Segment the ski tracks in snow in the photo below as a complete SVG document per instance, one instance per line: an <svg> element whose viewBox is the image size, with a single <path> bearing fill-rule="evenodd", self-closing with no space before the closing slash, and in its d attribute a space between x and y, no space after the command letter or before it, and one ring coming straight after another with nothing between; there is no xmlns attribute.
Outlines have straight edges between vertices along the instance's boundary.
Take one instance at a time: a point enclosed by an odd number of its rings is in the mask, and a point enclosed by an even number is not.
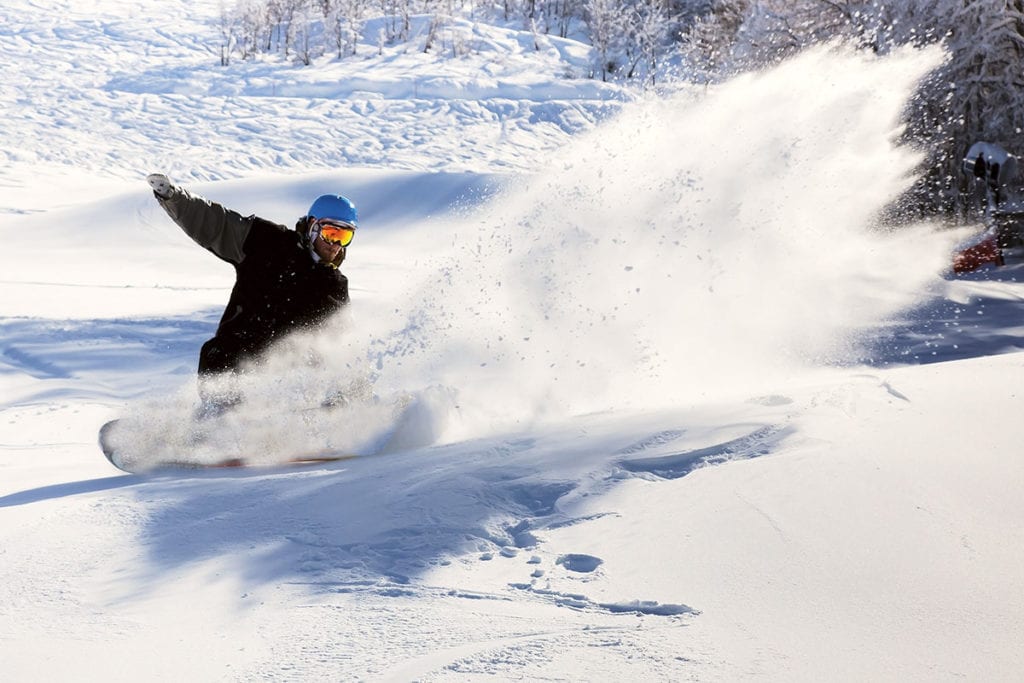
<svg viewBox="0 0 1024 683"><path fill-rule="evenodd" d="M308 680L317 678L385 680L439 680L464 675L512 678L600 679L603 667L624 659L639 663L638 678L674 681L714 664L706 653L715 652L700 624L701 604L684 583L645 581L629 574L607 528L642 508L635 489L625 497L615 495L625 486L671 489L677 497L700 492L700 480L761 457L792 454L803 443L799 417L808 410L827 411L842 420L864 400L888 402L897 410L906 405L883 378L859 375L840 386L807 392L799 399L771 395L736 406L627 418L620 415L587 416L524 436L494 437L309 468L190 474L186 477L126 477L132 483L106 490L95 513L133 514L118 527L120 535L138 535L137 550L120 560L119 580L85 602L102 615L103 604L172 602L187 594L217 603L211 614L236 613L234 627L250 634L251 653L233 655L232 679ZM39 496L10 497L9 505L20 510Z"/></svg>
<svg viewBox="0 0 1024 683"><path fill-rule="evenodd" d="M732 461L754 458L771 453L781 441L792 432L791 428L779 425L769 425L757 428L743 436L710 446L652 457L639 457L620 460L619 465L624 471L637 476L650 476L660 479L676 479L687 475L700 468ZM647 444L643 442L621 451L622 455L630 455L646 450ZM651 441L656 444L666 437L657 434ZM682 432L668 432L682 436Z"/></svg>
<svg viewBox="0 0 1024 683"><path fill-rule="evenodd" d="M600 678L602 660L628 658L640 662L645 680L676 679L690 662L701 659L699 641L685 628L700 611L677 600L645 594L643 586L634 586L635 593L607 599L606 573L614 571L601 557L550 541L552 533L619 514L614 508L598 513L579 509L629 478L671 484L697 469L764 456L779 449L793 429L783 424L737 424L724 431L739 435L684 449L722 431L717 428L695 439L688 429L659 430L618 447L596 450L594 441L566 435L566 439L509 439L481 448L481 444L460 445L346 464L354 478L347 490L360 489L358 469L362 464L373 470L378 497L405 510L392 520L401 522L357 543L341 542L344 530L320 523L288 541L306 548L292 565L300 570L293 587L316 600L307 606L329 630L331 623L344 630L361 621L352 611L373 608L376 627L409 634L398 644L401 661L379 668L380 661L344 664L376 681L439 680L462 675L524 677ZM422 615L455 612L459 617L439 623ZM414 464L416 457L434 460L432 469ZM417 467L417 476L404 480L397 474ZM328 485L329 473L310 478ZM304 673L296 669L285 678L301 679ZM377 517L363 509L363 519Z"/></svg>
<svg viewBox="0 0 1024 683"><path fill-rule="evenodd" d="M636 663L636 671L642 680L670 680L677 677L686 661L701 658L701 642L693 643L684 621L628 615L602 614L544 604L525 603L500 594L474 594L437 586L399 587L382 585L371 591L361 586L356 593L319 594L290 609L289 634L276 633L266 656L241 673L240 679L270 678L274 680L299 681L323 678L328 670L333 680L363 680L389 682L426 681L485 676L505 680L600 680L607 665L624 657Z"/></svg>
<svg viewBox="0 0 1024 683"><path fill-rule="evenodd" d="M106 491L104 499L116 513L135 511L126 534L138 533L138 557L123 557L120 588L106 588L102 600L123 601L122 589L155 605L197 591L218 601L217 615L232 605L238 615L233 627L249 634L250 654L237 653L231 679L308 680L318 678L381 680L441 680L466 675L510 678L599 679L606 666L629 659L643 680L676 680L715 665L700 619L699 598L691 607L686 583L646 583L622 576L621 556L613 552L616 536L605 538L606 526L637 510L635 490L625 499L613 496L623 485L669 488L683 497L701 489L697 477L717 477L718 468L743 467L746 460L793 453L803 443L798 428L802 412L827 410L841 420L863 400L886 401L901 410L895 387L876 377L857 376L838 389L813 391L800 400L773 396L694 415L682 413L634 418L591 416L527 436L483 439L303 469L205 473L180 477L131 477L132 485Z"/></svg>

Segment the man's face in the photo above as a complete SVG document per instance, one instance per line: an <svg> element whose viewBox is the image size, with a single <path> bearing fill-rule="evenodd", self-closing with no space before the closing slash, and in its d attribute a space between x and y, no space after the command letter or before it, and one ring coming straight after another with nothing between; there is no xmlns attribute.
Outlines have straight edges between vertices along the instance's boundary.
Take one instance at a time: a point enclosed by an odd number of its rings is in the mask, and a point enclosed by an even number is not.
<svg viewBox="0 0 1024 683"><path fill-rule="evenodd" d="M321 260L329 263L334 261L343 248L340 244L328 241L318 234L313 243L314 250Z"/></svg>

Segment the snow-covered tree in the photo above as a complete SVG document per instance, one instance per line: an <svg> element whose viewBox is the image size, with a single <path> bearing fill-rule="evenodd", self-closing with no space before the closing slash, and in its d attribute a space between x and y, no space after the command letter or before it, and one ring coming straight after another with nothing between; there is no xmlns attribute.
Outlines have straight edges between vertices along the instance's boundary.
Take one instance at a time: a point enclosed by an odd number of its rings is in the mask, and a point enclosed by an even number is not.
<svg viewBox="0 0 1024 683"><path fill-rule="evenodd" d="M617 59L618 49L624 34L624 22L617 0L586 0L584 15L584 20L589 30L590 37L596 56L597 68L601 75L602 81L607 81L610 75L617 71L620 66Z"/></svg>
<svg viewBox="0 0 1024 683"><path fill-rule="evenodd" d="M950 60L924 82L909 111L909 135L928 144L931 154L927 177L915 191L918 204L946 211L962 211L968 206L961 185L960 164L968 148L980 139L994 142L1017 154L1024 153L1024 68L1024 3L1020 0L956 0L944 4L928 23L939 28L942 34L920 36L925 27L918 23L912 37L923 42L942 41L949 50ZM925 20L924 2L907 3L917 11L914 17ZM910 29L903 28L903 35L893 34L894 41L907 40ZM897 26L910 24L909 17L904 14Z"/></svg>
<svg viewBox="0 0 1024 683"><path fill-rule="evenodd" d="M584 10L582 0L553 0L546 5L547 9L545 16L545 32L553 32L563 38L568 37L574 23L582 20Z"/></svg>
<svg viewBox="0 0 1024 683"><path fill-rule="evenodd" d="M290 25L292 40L294 44L297 56L303 65L309 66L314 58L323 52L323 46L315 39L313 18L315 11L311 3L297 0Z"/></svg>
<svg viewBox="0 0 1024 683"><path fill-rule="evenodd" d="M220 6L220 21L219 25L221 41L220 50L220 62L221 66L230 66L231 55L234 51L238 33L239 16L235 12L229 11L222 2Z"/></svg>
<svg viewBox="0 0 1024 683"><path fill-rule="evenodd" d="M1024 141L1017 143L1024 125L1024 71L1021 67L1024 47L1024 0L714 0L710 12L691 24L683 37L683 46L693 74L718 79L739 70L759 67L785 57L809 45L836 38L881 54L903 45L943 44L949 52L949 61L922 83L907 112L907 138L929 150L929 157L923 180L912 191L909 204L915 211L954 211L962 209L959 164L968 146L981 139L997 142L1018 154L1024 152Z"/></svg>
<svg viewBox="0 0 1024 683"><path fill-rule="evenodd" d="M321 10L326 33L330 38L333 48L339 60L348 54L356 55L360 36L362 32L368 3L364 0L320 0Z"/></svg>
<svg viewBox="0 0 1024 683"><path fill-rule="evenodd" d="M659 58L665 47L670 24L663 3L659 0L642 0L629 9L625 16L625 49L628 63L627 78L642 77L655 84Z"/></svg>

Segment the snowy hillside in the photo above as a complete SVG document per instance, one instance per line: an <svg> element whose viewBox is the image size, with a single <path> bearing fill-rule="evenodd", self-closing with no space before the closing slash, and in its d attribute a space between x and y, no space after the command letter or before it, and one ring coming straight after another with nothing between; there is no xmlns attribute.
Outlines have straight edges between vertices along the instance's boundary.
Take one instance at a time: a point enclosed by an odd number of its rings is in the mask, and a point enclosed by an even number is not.
<svg viewBox="0 0 1024 683"><path fill-rule="evenodd" d="M474 24L464 26L475 51L457 59L422 54L415 41L338 63L325 58L313 68L300 68L283 59L236 63L227 69L220 66L216 48L220 4L217 0L153 2L121 0L27 2L16 0L1 7L4 81L0 86L6 112L0 124L4 165L0 173L0 210L36 211L38 207L26 202L24 179L63 173L69 163L88 169L89 178L69 183L75 198L105 179L128 180L159 167L180 180L215 180L259 173L370 166L413 170L514 171L535 169L539 157L618 109L631 95L623 89L591 80L567 78L582 72L589 58L586 46L558 38L543 38L535 51L532 35ZM68 201L63 194L49 199L50 204Z"/></svg>
<svg viewBox="0 0 1024 683"><path fill-rule="evenodd" d="M481 50L454 61L400 50L307 69L270 61L220 67L204 36L216 31L217 2L14 0L0 10L3 66L0 189L0 667L4 680L750 680L1015 680L1022 669L1024 516L1020 378L1024 369L1024 265L950 278L949 251L962 234L923 225L891 233L874 229L876 213L908 184L918 157L892 144L904 100L941 54L906 51L881 60L821 49L715 89L652 100L591 81L565 79L585 58L585 46L554 40L538 53L516 32L474 24ZM124 415L143 444L175 450L194 407L198 347L212 334L231 286L231 270L192 244L162 213L143 179L157 170L228 206L290 224L320 192L341 191L357 200L362 226L343 269L352 283L352 313L324 335L285 347L248 385L245 408L223 418L217 452L270 462L324 442L365 456L332 465L134 476L113 469L95 446L98 428ZM334 412L285 411L339 387L360 399ZM294 349L312 346L322 359L312 369ZM400 419L385 408L397 400L413 402ZM403 437L379 453L380 435L394 431Z"/></svg>

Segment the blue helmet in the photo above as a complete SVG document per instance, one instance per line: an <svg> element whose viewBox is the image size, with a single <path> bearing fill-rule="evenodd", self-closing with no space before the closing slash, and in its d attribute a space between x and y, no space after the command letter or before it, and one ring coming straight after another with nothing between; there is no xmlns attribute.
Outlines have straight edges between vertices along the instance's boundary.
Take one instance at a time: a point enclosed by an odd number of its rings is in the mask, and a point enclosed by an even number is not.
<svg viewBox="0 0 1024 683"><path fill-rule="evenodd" d="M317 198L309 208L307 215L316 219L331 219L348 223L357 228L357 212L354 203L343 195L327 194Z"/></svg>

